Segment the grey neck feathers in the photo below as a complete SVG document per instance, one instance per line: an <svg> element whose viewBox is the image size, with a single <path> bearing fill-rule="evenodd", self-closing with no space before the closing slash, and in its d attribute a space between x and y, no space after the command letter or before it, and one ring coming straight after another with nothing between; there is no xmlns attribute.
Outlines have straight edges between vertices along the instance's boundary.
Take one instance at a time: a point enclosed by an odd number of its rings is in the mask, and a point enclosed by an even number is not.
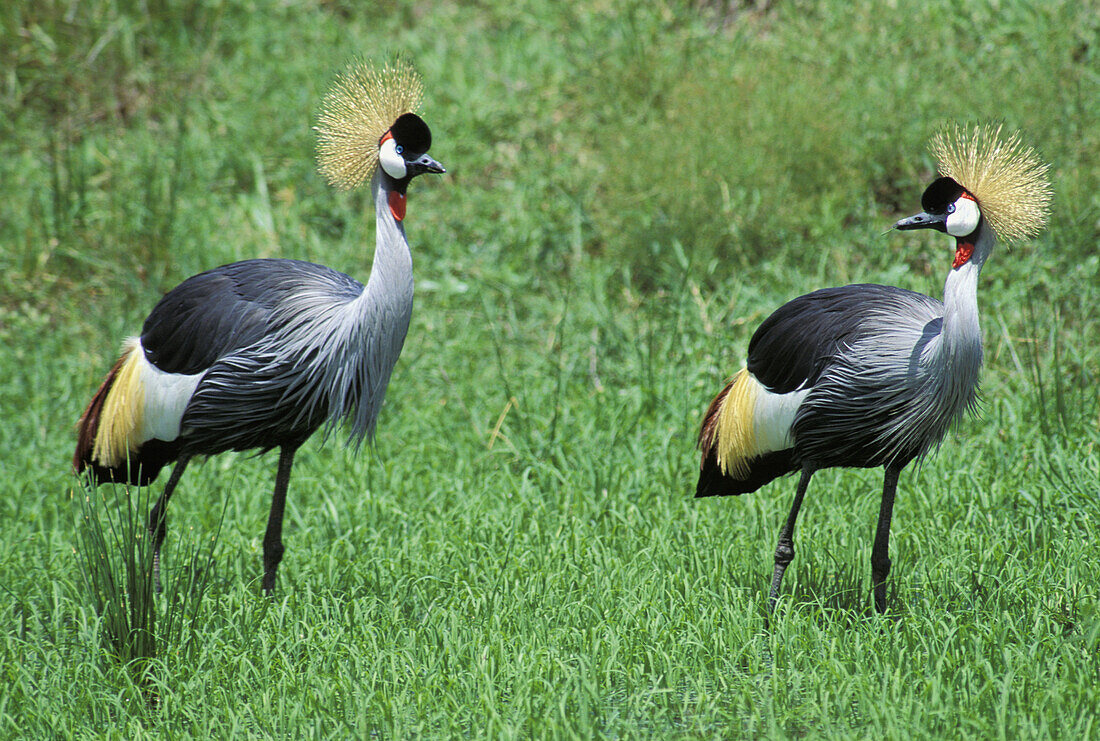
<svg viewBox="0 0 1100 741"><path fill-rule="evenodd" d="M984 263L991 253L995 243L995 234L984 222L975 241L972 257L966 263L957 268L952 268L945 283L943 303L944 313L942 333L944 345L943 350L951 355L976 353L979 366L981 359L981 338L977 300L977 288L979 276Z"/></svg>
<svg viewBox="0 0 1100 741"><path fill-rule="evenodd" d="M210 370L204 380L208 394L216 401L218 388L232 387L233 410L253 420L247 435L219 438L220 449L246 449L266 446L273 435L281 439L306 438L323 424L326 436L343 422L348 428L350 444L356 445L372 436L390 376L400 353L409 326L413 300L412 260L402 227L389 210L388 191L377 174L372 182L376 205L377 245L369 278L363 291L355 292L356 283L327 269L305 270L294 276L292 296L278 295L279 303L270 320L278 328L255 344L217 363L233 373L213 378ZM189 414L203 419L208 426L228 427L220 418L226 404L196 404L193 398ZM255 380L242 386L237 379L241 373ZM251 431L263 428L270 437L256 437Z"/></svg>
<svg viewBox="0 0 1100 741"><path fill-rule="evenodd" d="M363 394L352 428L353 437L364 432L372 437L376 418L381 407L390 376L403 346L411 318L414 288L411 254L402 223L394 218L389 205L389 191L380 170L373 177L371 185L375 199L376 217L376 246L370 275L360 301L360 315L364 331L362 352L363 372Z"/></svg>
<svg viewBox="0 0 1100 741"><path fill-rule="evenodd" d="M979 375L983 354L977 302L977 286L980 273L995 244L995 233L984 223L976 239L971 259L959 267L951 269L945 284L943 304L943 321L939 342L933 345L932 363L939 366L939 372L932 375L943 387L943 398L960 413L975 404Z"/></svg>
<svg viewBox="0 0 1100 741"><path fill-rule="evenodd" d="M372 267L365 294L368 300L394 306L405 305L411 310L413 284L411 255L402 222L397 221L391 213L388 201L390 191L384 186L380 170L374 174L371 185L375 200L376 214L376 246Z"/></svg>
<svg viewBox="0 0 1100 741"><path fill-rule="evenodd" d="M413 280L411 255L402 224L395 219L389 208L389 192L379 172L374 175L371 185L376 207L376 246L370 275L363 292L348 308L354 316L354 330L342 345L346 374L342 382L327 386L335 391L329 402L330 428L342 417L350 423L350 439L353 444L371 438L391 374L402 348L410 322L413 302Z"/></svg>

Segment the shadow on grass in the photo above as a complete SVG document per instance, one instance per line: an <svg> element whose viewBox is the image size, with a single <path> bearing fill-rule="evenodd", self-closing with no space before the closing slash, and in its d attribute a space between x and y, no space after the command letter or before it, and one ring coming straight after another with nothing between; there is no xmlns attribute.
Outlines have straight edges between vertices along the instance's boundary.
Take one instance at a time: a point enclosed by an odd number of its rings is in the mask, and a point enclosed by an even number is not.
<svg viewBox="0 0 1100 741"><path fill-rule="evenodd" d="M763 573L745 569L732 576L731 585L743 590L750 595L757 614L766 625L795 610L812 615L824 627L829 624L845 629L880 618L874 607L868 564L845 564L821 556L819 561L811 558L804 564L793 563L786 573L780 592L775 615L769 615L767 609L771 572ZM894 581L887 579L887 618L897 620L909 612L906 603L898 598L898 591Z"/></svg>

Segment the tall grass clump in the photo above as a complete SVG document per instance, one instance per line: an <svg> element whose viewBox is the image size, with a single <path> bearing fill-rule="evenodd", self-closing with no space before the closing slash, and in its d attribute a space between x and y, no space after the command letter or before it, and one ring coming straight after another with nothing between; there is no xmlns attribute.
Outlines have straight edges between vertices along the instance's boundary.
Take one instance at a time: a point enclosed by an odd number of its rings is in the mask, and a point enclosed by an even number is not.
<svg viewBox="0 0 1100 741"><path fill-rule="evenodd" d="M1095 290L1069 296L1041 285L1027 294L1026 317L1032 333L1024 359L1028 373L1036 416L1036 432L1042 441L1040 449L1042 471L1052 489L1073 497L1093 515L1100 515L1100 353L1091 339L1100 331L1100 324L1095 315L1079 306L1067 308L1066 304L1094 303L1097 298ZM1064 316L1079 316L1079 323L1067 326Z"/></svg>
<svg viewBox="0 0 1100 741"><path fill-rule="evenodd" d="M188 658L198 635L201 605L212 579L212 558L221 524L206 544L195 538L168 551L162 561L173 567L162 571L176 576L163 580L167 586L162 595L156 592L153 565L153 535L148 531L145 515L152 503L149 487L109 486L93 487L85 476L74 493L79 501L76 550L79 563L79 591L84 602L92 608L99 621L98 634L104 657L125 667L134 681L143 686L151 686L159 671Z"/></svg>

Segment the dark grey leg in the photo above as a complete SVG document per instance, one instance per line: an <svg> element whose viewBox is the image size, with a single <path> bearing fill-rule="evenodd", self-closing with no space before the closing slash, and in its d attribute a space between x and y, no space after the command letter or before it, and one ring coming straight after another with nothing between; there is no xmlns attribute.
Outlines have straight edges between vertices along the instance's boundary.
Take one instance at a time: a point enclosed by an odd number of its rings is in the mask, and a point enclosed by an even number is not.
<svg viewBox="0 0 1100 741"><path fill-rule="evenodd" d="M190 460L190 456L182 456L175 465L162 493L150 511L147 528L153 537L153 568L155 592L159 594L163 591L160 576L160 550L166 535L166 509L170 498Z"/></svg>
<svg viewBox="0 0 1100 741"><path fill-rule="evenodd" d="M285 550L281 536L287 488L295 455L298 444L281 446L276 480L269 517L263 543L264 572L261 586L266 594L273 593L276 572Z"/></svg>
<svg viewBox="0 0 1100 741"><path fill-rule="evenodd" d="M809 482L815 469L811 466L805 465L802 470L801 476L793 503L786 522L780 533L775 553L775 564L768 603L768 614L774 612L783 575L787 567L794 557L793 532L796 520Z"/></svg>
<svg viewBox="0 0 1100 741"><path fill-rule="evenodd" d="M886 586L885 581L890 571L891 561L888 554L889 548L889 537L893 506L901 467L886 466L883 492L878 523L871 558L875 607L878 613L883 614L886 608Z"/></svg>

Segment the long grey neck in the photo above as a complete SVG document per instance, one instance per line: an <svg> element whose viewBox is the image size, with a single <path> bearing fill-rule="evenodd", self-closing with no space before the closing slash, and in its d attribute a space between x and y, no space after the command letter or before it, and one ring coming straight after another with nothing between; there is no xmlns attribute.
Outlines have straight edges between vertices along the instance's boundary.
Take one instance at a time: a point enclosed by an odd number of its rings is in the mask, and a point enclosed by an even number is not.
<svg viewBox="0 0 1100 741"><path fill-rule="evenodd" d="M977 302L977 286L981 270L992 251L995 243L995 233L984 223L974 244L972 256L966 263L950 271L945 283L943 303L944 307L943 336L949 344L961 343L966 344L975 343L980 348L981 340Z"/></svg>
<svg viewBox="0 0 1100 741"><path fill-rule="evenodd" d="M364 290L357 302L356 338L350 361L355 370L350 373L358 379L351 394L329 408L343 410L352 416L351 435L352 441L372 437L376 420L382 404L390 376L400 354L410 323L413 301L413 279L411 255L402 224L394 218L389 205L389 192L380 172L375 174L371 184L376 206L376 247L370 275Z"/></svg>
<svg viewBox="0 0 1100 741"><path fill-rule="evenodd" d="M389 191L383 178L377 173L371 183L376 205L376 247L371 271L364 290L352 300L346 300L346 293L335 291L327 284L328 292L310 321L299 322L294 326L305 335L298 340L300 361L305 367L296 377L308 379L308 390L301 393L304 417L313 419L317 409L326 408L328 430L344 420L349 425L349 441L356 445L372 436L391 373L399 356L410 322L413 299L412 259L402 226L394 217L389 208Z"/></svg>
<svg viewBox="0 0 1100 741"><path fill-rule="evenodd" d="M405 309L397 313L407 316L403 326L407 326L407 317L411 311L413 288L412 259L402 223L396 220L391 212L389 204L389 190L384 183L380 169L374 176L370 185L375 198L376 216L376 247L369 279L366 286L367 304L375 303L388 309Z"/></svg>
<svg viewBox="0 0 1100 741"><path fill-rule="evenodd" d="M946 377L950 378L958 387L976 389L983 352L977 300L977 284L982 267L992 252L996 240L994 232L984 222L978 232L971 258L961 266L952 268L946 280L943 299L944 313L939 346L939 362L945 366Z"/></svg>

